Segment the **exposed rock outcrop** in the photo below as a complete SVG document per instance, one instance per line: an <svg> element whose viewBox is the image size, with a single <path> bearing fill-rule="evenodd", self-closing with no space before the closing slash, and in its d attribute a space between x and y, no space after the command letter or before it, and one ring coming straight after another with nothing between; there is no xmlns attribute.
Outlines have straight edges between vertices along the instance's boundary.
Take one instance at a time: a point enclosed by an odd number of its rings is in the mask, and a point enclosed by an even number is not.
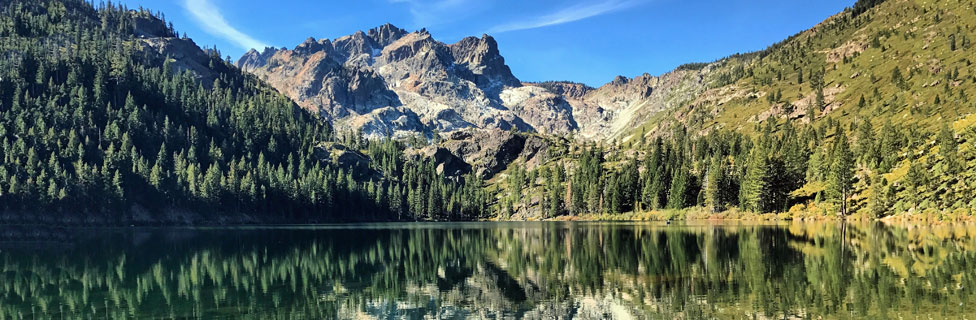
<svg viewBox="0 0 976 320"><path fill-rule="evenodd" d="M456 176L472 172L485 179L489 179L508 168L514 162L527 165L532 169L549 160L550 141L534 134L515 133L511 131L499 130L466 129L444 134L443 141L437 144L412 152L413 155L422 156L432 160L440 173L450 176Z"/></svg>
<svg viewBox="0 0 976 320"><path fill-rule="evenodd" d="M524 90L521 83L511 72L492 37L485 35L479 38L469 37L449 45L436 41L425 29L410 33L388 24L373 29L332 40L309 39L292 49L265 49L262 53L252 49L237 61L238 67L256 74L307 109L319 112L336 122L340 128L361 129L368 136L403 136L423 133L429 136L435 131L448 132L470 128L555 132L570 132L577 129L570 108L558 95L546 92L536 92L529 95L535 99L522 99L514 103L501 98L506 90ZM382 110L383 116L375 116L376 110Z"/></svg>
<svg viewBox="0 0 976 320"><path fill-rule="evenodd" d="M252 49L237 62L239 68L256 74L307 109L322 113L340 128L362 130L368 137L411 136L420 133L430 137L436 132L448 133L469 128L492 130L515 130L551 134L578 134L582 137L596 140L618 138L660 111L669 109L691 100L706 89L705 77L712 69L708 66L695 70L679 70L657 77L645 74L634 78L620 76L599 88L568 82L520 83L506 64L495 39L488 35L464 38L453 44L440 43L426 30L411 32L387 24L333 40L309 38L291 50L267 48L261 52Z"/></svg>
<svg viewBox="0 0 976 320"><path fill-rule="evenodd" d="M208 88L212 86L218 70L211 66L212 52L205 51L196 45L191 39L177 37L163 21L151 15L136 11L131 11L133 32L136 37L133 44L136 49L145 53L147 58L153 62L162 61L168 61L172 73L180 73L187 71L199 80L203 86Z"/></svg>
<svg viewBox="0 0 976 320"><path fill-rule="evenodd" d="M358 178L364 178L370 176L378 176L381 174L370 167L371 159L364 154L356 150L349 148L344 145L335 143L324 143L315 147L314 157L320 161L330 161L341 168L360 175Z"/></svg>

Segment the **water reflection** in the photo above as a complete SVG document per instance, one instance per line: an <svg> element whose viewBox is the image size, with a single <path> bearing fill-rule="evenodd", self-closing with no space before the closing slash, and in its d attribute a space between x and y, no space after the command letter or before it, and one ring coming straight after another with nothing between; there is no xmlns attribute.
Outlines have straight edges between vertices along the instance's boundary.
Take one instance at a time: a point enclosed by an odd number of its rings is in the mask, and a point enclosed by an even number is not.
<svg viewBox="0 0 976 320"><path fill-rule="evenodd" d="M503 224L425 224L306 228L69 230L3 227L0 239L0 319L65 318L210 318L299 319L344 318L646 318L653 319L692 318L959 318L976 314L976 300L973 290L976 261L976 226L964 225L917 228L891 228L878 225L843 225L836 223L798 223L781 225L705 224L688 225L628 224L511 223Z"/></svg>

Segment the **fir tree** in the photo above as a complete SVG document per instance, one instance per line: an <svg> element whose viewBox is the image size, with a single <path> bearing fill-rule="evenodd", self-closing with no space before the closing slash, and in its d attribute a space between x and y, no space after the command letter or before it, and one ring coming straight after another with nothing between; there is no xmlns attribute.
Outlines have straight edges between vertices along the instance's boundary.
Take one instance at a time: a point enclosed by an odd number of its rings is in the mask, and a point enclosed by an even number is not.
<svg viewBox="0 0 976 320"><path fill-rule="evenodd" d="M847 139L840 130L836 136L832 153L833 157L830 168L830 175L828 179L829 190L832 198L839 205L841 215L848 215L848 197L850 196L854 178L854 159Z"/></svg>
<svg viewBox="0 0 976 320"><path fill-rule="evenodd" d="M713 155L710 161L704 187L705 199L705 207L712 212L718 212L724 209L724 206L722 192L726 187L723 183L725 179L725 167L720 156L716 155Z"/></svg>

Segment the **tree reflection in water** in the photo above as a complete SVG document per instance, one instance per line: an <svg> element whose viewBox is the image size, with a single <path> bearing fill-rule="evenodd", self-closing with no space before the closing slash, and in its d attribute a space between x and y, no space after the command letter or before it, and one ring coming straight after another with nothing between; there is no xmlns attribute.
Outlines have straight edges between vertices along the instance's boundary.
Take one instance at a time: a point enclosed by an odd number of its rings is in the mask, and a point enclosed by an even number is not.
<svg viewBox="0 0 976 320"><path fill-rule="evenodd" d="M901 228L871 224L799 223L776 225L726 224L697 224L687 225L580 223L472 223L468 224L395 224L302 228L75 230L3 229L0 242L0 319L65 318L145 318L149 317L291 319L370 317L513 318L692 318L959 318L976 314L973 290L976 244L976 225Z"/></svg>

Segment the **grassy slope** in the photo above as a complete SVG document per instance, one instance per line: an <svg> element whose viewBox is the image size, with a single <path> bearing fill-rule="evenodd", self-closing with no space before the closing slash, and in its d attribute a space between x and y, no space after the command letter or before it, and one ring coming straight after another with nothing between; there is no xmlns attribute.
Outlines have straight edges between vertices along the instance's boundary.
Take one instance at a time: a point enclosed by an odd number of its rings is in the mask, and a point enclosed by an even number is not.
<svg viewBox="0 0 976 320"><path fill-rule="evenodd" d="M712 89L684 108L669 111L671 116L658 116L634 132L660 126L668 126L677 121L700 130L719 128L751 131L758 116L778 106L793 104L800 108L794 118L805 119L805 100L815 95L808 82L811 71L823 69L829 106L827 112L818 116L818 120L828 117L844 122L871 120L877 129L887 119L906 124L915 122L933 131L945 119L955 120L976 110L966 96L975 93L976 81L971 63L975 48L965 48L963 38L975 38L976 16L972 2L968 0L941 0L934 2L918 0L890 0L855 18L847 11L834 16L813 28L775 45L765 51L728 58L721 63L744 68L745 74L733 84ZM892 70L897 67L906 79L907 92L892 81ZM769 103L766 95L782 91L781 102ZM839 55L845 47L855 48L865 46L865 50L847 50L847 62ZM950 34L956 34L957 50L950 50ZM803 83L797 83L798 70L804 71ZM857 105L862 95L866 101L864 108ZM947 80L947 75L957 71L959 76ZM837 53L833 60L827 57ZM934 102L938 96L941 104Z"/></svg>
<svg viewBox="0 0 976 320"><path fill-rule="evenodd" d="M920 150L903 150L903 156L913 152L921 156L917 159L934 181L920 190L907 190L903 181L911 160L905 157L899 166L883 176L898 186L896 210L923 214L927 217L947 218L962 208L973 209L970 199L944 199L947 192L965 195L976 194L976 164L973 143L976 139L976 105L968 97L976 92L976 66L971 65L976 49L968 42L976 37L976 5L970 0L889 0L855 17L849 9L812 28L760 52L722 59L724 73L741 66L743 72L734 83L713 88L684 107L661 113L631 133L667 134L672 126L683 125L694 131L705 132L719 128L753 134L757 124L771 115L781 123L788 117L805 124L810 121L806 111L815 94L810 85L810 73L823 70L827 106L825 112L816 112L815 123L823 123L827 118L847 126L854 122L871 121L876 132L889 120L904 130L914 125L932 134ZM942 175L943 165L935 140L938 129L945 122L953 123L963 161L963 172L956 176ZM868 182L879 174L867 168L859 168L860 181L856 187L855 208L865 214L871 191ZM921 205L907 205L908 192L921 193ZM894 80L893 72L897 67L905 80L901 85ZM783 97L771 103L766 95L780 93ZM795 112L787 114L781 110L790 105L795 106ZM799 71L803 71L803 83L797 81ZM951 47L951 34L955 39L955 51Z"/></svg>

